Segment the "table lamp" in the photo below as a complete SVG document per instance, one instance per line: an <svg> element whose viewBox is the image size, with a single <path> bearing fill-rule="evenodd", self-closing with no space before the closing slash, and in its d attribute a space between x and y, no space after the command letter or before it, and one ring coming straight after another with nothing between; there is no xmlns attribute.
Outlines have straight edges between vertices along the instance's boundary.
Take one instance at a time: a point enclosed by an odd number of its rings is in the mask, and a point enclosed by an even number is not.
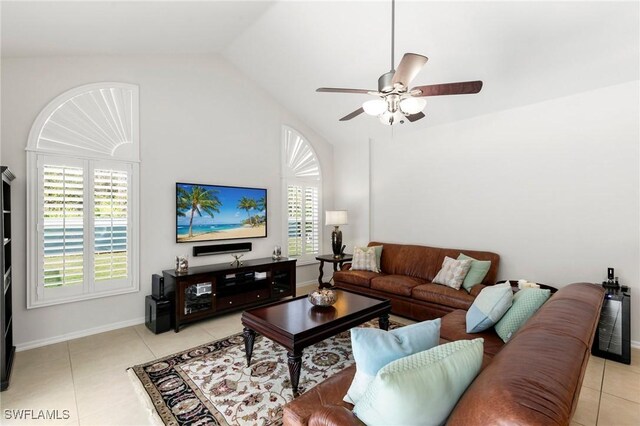
<svg viewBox="0 0 640 426"><path fill-rule="evenodd" d="M343 251L342 240L342 233L340 229L339 230L339 225L345 225L348 223L347 212L346 210L336 210L332 211L325 211L325 226L334 226L331 236L332 246L333 253L335 258L341 257Z"/></svg>

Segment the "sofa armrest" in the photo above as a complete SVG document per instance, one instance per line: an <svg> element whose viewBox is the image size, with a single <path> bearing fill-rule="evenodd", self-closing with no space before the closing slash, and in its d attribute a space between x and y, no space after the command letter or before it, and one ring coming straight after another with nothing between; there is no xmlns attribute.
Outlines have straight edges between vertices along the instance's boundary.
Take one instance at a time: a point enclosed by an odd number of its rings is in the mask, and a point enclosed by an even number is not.
<svg viewBox="0 0 640 426"><path fill-rule="evenodd" d="M347 426L351 425L356 426L364 426L364 423L359 420L351 411L344 407L335 405L328 405L313 413L309 419L309 426Z"/></svg>
<svg viewBox="0 0 640 426"><path fill-rule="evenodd" d="M478 295L482 290L483 289L487 287L487 285L482 284L478 284L476 285L475 285L471 288L470 295L477 297Z"/></svg>
<svg viewBox="0 0 640 426"><path fill-rule="evenodd" d="M349 262L342 264L342 266L338 269L342 271L349 270L350 270L352 266L352 263L350 262Z"/></svg>

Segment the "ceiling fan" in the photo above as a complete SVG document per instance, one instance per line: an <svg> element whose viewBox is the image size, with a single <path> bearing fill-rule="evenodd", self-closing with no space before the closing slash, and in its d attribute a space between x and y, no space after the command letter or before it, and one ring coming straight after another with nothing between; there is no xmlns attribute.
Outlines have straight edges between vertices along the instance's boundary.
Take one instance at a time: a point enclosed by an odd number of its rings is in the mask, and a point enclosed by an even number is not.
<svg viewBox="0 0 640 426"><path fill-rule="evenodd" d="M405 118L412 123L426 116L422 111L426 105L424 97L433 96L465 94L474 94L480 92L483 85L482 81L473 81L417 86L409 89L410 83L417 75L429 59L425 56L413 53L406 53L401 60L396 70L394 67L395 1L392 0L391 70L378 78L378 90L322 87L315 91L320 92L367 94L372 95L378 98L364 102L361 107L341 118L340 121L348 121L363 113L378 117L383 124L390 125L397 123L404 123Z"/></svg>

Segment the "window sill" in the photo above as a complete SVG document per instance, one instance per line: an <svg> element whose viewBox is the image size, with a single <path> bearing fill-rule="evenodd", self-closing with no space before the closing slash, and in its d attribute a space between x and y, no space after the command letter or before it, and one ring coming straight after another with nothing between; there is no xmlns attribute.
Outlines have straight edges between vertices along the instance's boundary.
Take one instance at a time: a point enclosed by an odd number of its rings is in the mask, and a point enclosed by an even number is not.
<svg viewBox="0 0 640 426"><path fill-rule="evenodd" d="M81 301L101 298L125 294L138 292L140 291L138 285L134 286L110 291L97 292L62 298L56 299L46 299L32 302L27 304L27 309L31 309L63 304Z"/></svg>

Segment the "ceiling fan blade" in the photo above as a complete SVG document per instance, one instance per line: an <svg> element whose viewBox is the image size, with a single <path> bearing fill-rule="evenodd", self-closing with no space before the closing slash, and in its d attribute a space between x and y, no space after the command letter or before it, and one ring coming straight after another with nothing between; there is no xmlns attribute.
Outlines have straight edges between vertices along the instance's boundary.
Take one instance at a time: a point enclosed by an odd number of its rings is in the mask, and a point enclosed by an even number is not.
<svg viewBox="0 0 640 426"><path fill-rule="evenodd" d="M468 94L473 94L478 93L482 89L483 83L482 81L470 81L466 82L450 83L433 85L417 86L411 90L418 90L422 93L414 95L420 97L431 96L449 95Z"/></svg>
<svg viewBox="0 0 640 426"><path fill-rule="evenodd" d="M406 117L410 122L414 122L421 119L425 117L425 114L422 112L421 112L414 114L410 115L406 115Z"/></svg>
<svg viewBox="0 0 640 426"><path fill-rule="evenodd" d="M355 117L363 113L364 111L364 110L361 106L360 108L341 118L339 121L346 121L350 120Z"/></svg>
<svg viewBox="0 0 640 426"><path fill-rule="evenodd" d="M400 83L407 87L427 62L428 58L422 55L411 53L406 53L398 65L393 78L392 83Z"/></svg>
<svg viewBox="0 0 640 426"><path fill-rule="evenodd" d="M372 92L377 94L377 91L375 90L360 89L342 88L330 88L322 87L317 89L316 88L316 92L342 93L368 94Z"/></svg>

